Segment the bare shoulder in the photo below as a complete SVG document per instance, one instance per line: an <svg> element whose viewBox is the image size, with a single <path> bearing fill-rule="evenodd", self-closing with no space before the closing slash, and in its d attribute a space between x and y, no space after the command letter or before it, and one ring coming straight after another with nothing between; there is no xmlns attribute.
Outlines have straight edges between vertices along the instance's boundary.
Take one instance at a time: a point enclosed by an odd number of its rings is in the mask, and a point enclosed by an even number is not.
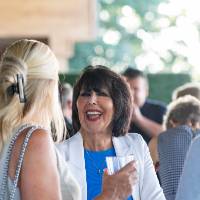
<svg viewBox="0 0 200 200"><path fill-rule="evenodd" d="M45 154L49 152L49 153L52 152L53 144L50 134L45 130L43 129L36 129L32 134L28 142L25 153L24 157L24 161L28 161L28 162L32 159L36 158L40 158L45 157ZM15 172L20 154L21 149L26 136L30 128L27 128L21 133L17 139L13 148L10 161L9 172L10 177L14 177ZM26 162L22 162L24 163L22 167L23 167Z"/></svg>
<svg viewBox="0 0 200 200"><path fill-rule="evenodd" d="M54 144L50 134L46 130L40 129L36 129L31 136L25 153L20 179L20 187L22 194L23 199L28 199L30 196L30 194L34 194L34 199L60 199L60 193L59 178L57 168L57 162Z"/></svg>
<svg viewBox="0 0 200 200"><path fill-rule="evenodd" d="M38 151L43 150L47 147L49 147L49 145L53 145L53 143L50 133L49 133L44 129L36 129L32 134L29 141L28 146L29 149L34 149L34 151Z"/></svg>
<svg viewBox="0 0 200 200"><path fill-rule="evenodd" d="M41 159L45 160L55 158L54 147L53 141L50 134L46 130L42 129L36 129L32 134L28 143L26 152L25 156L25 160L28 159L29 161L33 159L38 161Z"/></svg>
<svg viewBox="0 0 200 200"><path fill-rule="evenodd" d="M32 158L28 156L34 156L35 154L39 157L44 157L46 152L52 151L53 145L53 141L49 132L46 131L48 130L42 129L37 129L33 131L32 135L31 135L27 145L26 153L25 154L25 158L27 157ZM20 136L18 142L20 143L19 145L21 146L27 134L28 130L24 130Z"/></svg>

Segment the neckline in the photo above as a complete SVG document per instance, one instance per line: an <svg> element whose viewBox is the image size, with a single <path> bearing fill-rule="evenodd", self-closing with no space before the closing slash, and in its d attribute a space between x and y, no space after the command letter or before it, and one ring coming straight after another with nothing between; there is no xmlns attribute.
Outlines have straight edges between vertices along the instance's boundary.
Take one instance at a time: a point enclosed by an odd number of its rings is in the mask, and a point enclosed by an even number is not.
<svg viewBox="0 0 200 200"><path fill-rule="evenodd" d="M114 147L109 148L104 150L99 150L97 151L84 148L84 151L92 154L105 153L109 152L114 150Z"/></svg>
<svg viewBox="0 0 200 200"><path fill-rule="evenodd" d="M103 175L103 172L106 167L106 162L105 158L108 156L114 155L115 154L115 150L114 147L110 147L112 148L109 148L105 150L97 151L93 151L85 149L84 150L84 156L86 160L84 161L90 162L93 167L92 167L96 173L97 174L101 176Z"/></svg>

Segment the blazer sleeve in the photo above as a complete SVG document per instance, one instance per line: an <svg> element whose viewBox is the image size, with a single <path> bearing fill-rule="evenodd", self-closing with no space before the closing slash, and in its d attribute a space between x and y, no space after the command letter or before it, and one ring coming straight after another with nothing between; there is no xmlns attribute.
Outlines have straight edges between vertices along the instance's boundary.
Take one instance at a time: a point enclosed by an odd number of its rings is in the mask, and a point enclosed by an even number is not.
<svg viewBox="0 0 200 200"><path fill-rule="evenodd" d="M137 139L139 144L138 149L139 150L140 149L139 155L137 156L141 156L139 164L141 165L140 168L140 179L139 177L140 185L140 194L141 200L165 200L165 197L162 188L161 188L155 171L148 147L141 135L138 135Z"/></svg>

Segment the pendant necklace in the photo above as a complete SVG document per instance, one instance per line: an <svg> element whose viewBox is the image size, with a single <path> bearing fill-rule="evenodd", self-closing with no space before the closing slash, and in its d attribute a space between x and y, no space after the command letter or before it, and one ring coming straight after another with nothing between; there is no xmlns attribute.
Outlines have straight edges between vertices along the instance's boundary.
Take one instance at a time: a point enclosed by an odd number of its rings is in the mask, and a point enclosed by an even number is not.
<svg viewBox="0 0 200 200"><path fill-rule="evenodd" d="M102 175L103 173L103 169L100 169L103 167L104 163L104 161L99 168L99 166L97 166L97 165L92 157L88 151L89 150L85 150L86 153L93 166L97 171L97 174Z"/></svg>

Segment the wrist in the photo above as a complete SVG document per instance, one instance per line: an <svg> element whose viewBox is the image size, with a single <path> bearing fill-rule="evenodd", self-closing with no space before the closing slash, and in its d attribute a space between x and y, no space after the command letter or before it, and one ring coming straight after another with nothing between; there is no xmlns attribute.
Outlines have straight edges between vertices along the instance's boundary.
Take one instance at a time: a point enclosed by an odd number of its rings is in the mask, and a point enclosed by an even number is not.
<svg viewBox="0 0 200 200"><path fill-rule="evenodd" d="M93 200L109 200L108 196L107 198L106 195L102 194L98 196Z"/></svg>
<svg viewBox="0 0 200 200"><path fill-rule="evenodd" d="M110 195L106 193L105 192L102 193L93 200L118 200L118 198L117 199L112 197L111 197L111 195ZM114 196L112 195L112 196Z"/></svg>

